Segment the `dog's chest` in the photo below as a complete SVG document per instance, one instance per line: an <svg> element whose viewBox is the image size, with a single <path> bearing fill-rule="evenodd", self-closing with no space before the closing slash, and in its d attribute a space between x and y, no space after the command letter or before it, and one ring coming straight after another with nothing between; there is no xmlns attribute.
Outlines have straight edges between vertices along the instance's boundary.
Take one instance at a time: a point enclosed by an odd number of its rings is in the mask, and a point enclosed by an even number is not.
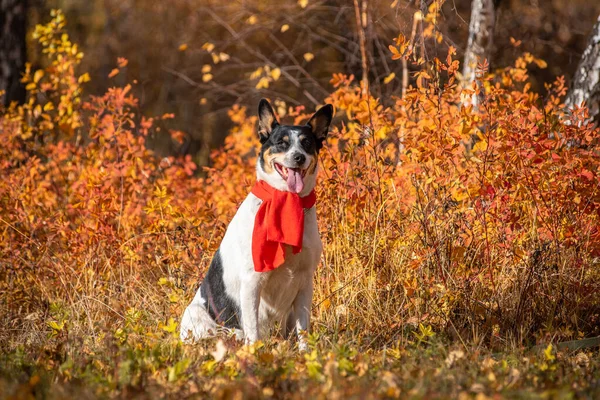
<svg viewBox="0 0 600 400"><path fill-rule="evenodd" d="M293 254L291 248L286 249L285 263L272 271L265 273L260 273L263 280L261 295L261 318L270 320L279 318L288 312L299 291L312 283L313 274L319 262L322 251L322 244L318 230L316 211L314 207L305 211L304 218L303 246L300 253ZM250 194L249 199L251 205L247 209L246 221L253 221L261 201ZM251 231L245 234L251 236Z"/></svg>
<svg viewBox="0 0 600 400"><path fill-rule="evenodd" d="M251 193L242 204L228 228L220 249L224 265L223 278L226 290L232 298L239 299L240 305L245 299L240 298L240 288L243 281L259 281L261 286L260 317L261 323L278 318L289 311L292 303L300 290L312 284L313 273L319 262L322 251L322 245L318 230L316 211L314 207L306 211L304 215L304 227L301 253L293 254L290 247L287 251L284 264L269 272L255 272L252 260L252 235L256 213L263 202Z"/></svg>
<svg viewBox="0 0 600 400"><path fill-rule="evenodd" d="M317 246L312 247L308 246L304 246L302 252L297 254L293 254L286 252L286 260L283 265L268 273L261 295L262 303L269 308L271 314L278 314L287 312L299 291L311 283L314 271L318 263L320 256L320 248Z"/></svg>

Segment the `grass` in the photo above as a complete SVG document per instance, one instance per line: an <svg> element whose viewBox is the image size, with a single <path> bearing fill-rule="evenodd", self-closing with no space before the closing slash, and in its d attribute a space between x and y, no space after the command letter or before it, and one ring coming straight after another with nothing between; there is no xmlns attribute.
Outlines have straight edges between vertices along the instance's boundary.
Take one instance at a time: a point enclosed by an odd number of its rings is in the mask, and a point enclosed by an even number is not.
<svg viewBox="0 0 600 400"><path fill-rule="evenodd" d="M469 398L598 398L600 394L600 355L597 350L558 351L552 346L536 350L513 347L493 354L480 340L470 339L468 343L421 324L406 324L390 327L386 341L368 326L350 328L339 321L337 326L328 324L335 311L317 306L308 353L299 353L294 343L274 337L251 346L244 346L233 338L224 336L185 346L178 339L178 318L193 290L178 288L173 279L156 279L149 273L139 278L116 274L108 280L96 279L87 292L63 291L69 295L48 305L47 312L32 312L17 323L8 319L8 313L2 312L4 326L0 335L0 392L3 398L171 398ZM2 308L16 306L3 301ZM73 286L82 282L64 282Z"/></svg>

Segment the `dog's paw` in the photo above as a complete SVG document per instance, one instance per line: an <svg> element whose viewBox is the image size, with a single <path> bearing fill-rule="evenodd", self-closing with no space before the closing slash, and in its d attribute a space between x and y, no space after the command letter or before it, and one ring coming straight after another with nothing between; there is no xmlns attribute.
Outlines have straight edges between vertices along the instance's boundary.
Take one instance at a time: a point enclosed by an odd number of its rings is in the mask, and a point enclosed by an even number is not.
<svg viewBox="0 0 600 400"><path fill-rule="evenodd" d="M230 329L229 332L230 335L237 340L240 341L244 340L245 336L243 331L240 329Z"/></svg>
<svg viewBox="0 0 600 400"><path fill-rule="evenodd" d="M300 339L298 343L298 348L300 352L307 352L309 349L307 341L304 339Z"/></svg>
<svg viewBox="0 0 600 400"><path fill-rule="evenodd" d="M245 336L244 341L245 345L252 345L256 343L259 339L257 337Z"/></svg>

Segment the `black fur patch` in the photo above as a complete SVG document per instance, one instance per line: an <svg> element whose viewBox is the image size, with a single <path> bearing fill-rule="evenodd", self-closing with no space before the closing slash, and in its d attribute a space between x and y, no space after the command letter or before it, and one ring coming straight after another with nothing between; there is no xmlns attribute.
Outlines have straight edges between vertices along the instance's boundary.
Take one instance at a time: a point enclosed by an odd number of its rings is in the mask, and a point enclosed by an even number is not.
<svg viewBox="0 0 600 400"><path fill-rule="evenodd" d="M240 318L241 313L238 307L233 300L227 294L225 290L225 285L223 279L223 268L219 248L214 256L208 271L200 287L202 298L207 299L207 308L210 316L217 322L231 329L241 329Z"/></svg>

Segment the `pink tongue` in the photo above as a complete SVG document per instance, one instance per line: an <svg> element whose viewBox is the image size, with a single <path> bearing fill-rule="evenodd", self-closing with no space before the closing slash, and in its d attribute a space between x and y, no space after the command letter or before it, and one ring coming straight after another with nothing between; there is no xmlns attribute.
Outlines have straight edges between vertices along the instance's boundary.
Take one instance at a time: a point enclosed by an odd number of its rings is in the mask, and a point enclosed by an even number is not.
<svg viewBox="0 0 600 400"><path fill-rule="evenodd" d="M287 185L289 190L294 193L299 193L303 190L304 186L303 178L302 178L299 167L294 169L289 168L288 171Z"/></svg>

